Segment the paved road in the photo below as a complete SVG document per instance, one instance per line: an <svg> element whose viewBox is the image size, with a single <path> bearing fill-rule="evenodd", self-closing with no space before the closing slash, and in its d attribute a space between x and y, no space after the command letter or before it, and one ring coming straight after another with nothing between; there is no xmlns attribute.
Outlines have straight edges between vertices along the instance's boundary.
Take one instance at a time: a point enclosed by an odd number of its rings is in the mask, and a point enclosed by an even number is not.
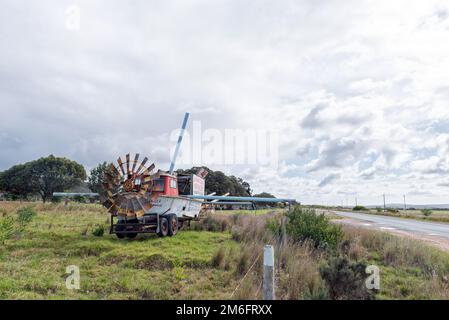
<svg viewBox="0 0 449 320"><path fill-rule="evenodd" d="M449 239L449 223L437 223L411 219L391 217L387 216L368 214L350 212L332 211L334 213L340 216L348 218L363 221L362 225L369 228L379 228L385 230L396 231L405 231L410 233L428 235L433 236L437 236Z"/></svg>

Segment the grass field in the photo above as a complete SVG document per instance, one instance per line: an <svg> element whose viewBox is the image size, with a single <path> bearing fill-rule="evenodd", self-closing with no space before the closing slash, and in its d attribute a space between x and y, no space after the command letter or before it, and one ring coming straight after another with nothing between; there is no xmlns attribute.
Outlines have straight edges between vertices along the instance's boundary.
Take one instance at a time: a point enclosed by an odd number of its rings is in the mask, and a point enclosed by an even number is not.
<svg viewBox="0 0 449 320"><path fill-rule="evenodd" d="M102 237L93 236L91 232L96 225L107 225L108 216L101 206L73 204L67 206L50 204L35 204L38 215L26 228L26 230L5 243L0 249L0 298L25 299L49 298L54 299L64 298L77 299L137 299L141 298L158 299L203 299L226 298L235 287L231 272L210 267L211 259L219 247L224 246L231 249L237 249L238 244L232 240L229 233L182 231L175 237L162 239L152 235L144 235L133 241L117 239L115 236L106 234ZM80 267L81 283L81 290L68 290L65 285L65 270L68 265L76 265ZM0 203L3 213L12 212L18 204Z"/></svg>
<svg viewBox="0 0 449 320"><path fill-rule="evenodd" d="M260 299L262 260L260 253L270 237L266 227L266 220L276 216L276 210L269 210L257 213L242 211L216 215L179 232L175 237L159 238L153 235L141 235L135 240L119 240L113 235L106 234L110 217L101 206L72 203L66 206L59 204L0 202L0 219L17 216L17 209L31 205L38 214L32 221L0 246L0 299L227 299L231 298ZM344 228L345 242L337 253L346 256L352 261L378 265L381 270L381 289L375 297L382 299L448 299L449 254L416 242L381 233L351 228ZM276 242L276 259L280 263L277 283L279 299L324 299L329 288L320 275L320 267L330 261L331 255L308 245L290 242L282 247ZM65 287L66 269L70 265L80 266L81 290L70 290ZM91 233L101 224L106 228L106 233L99 238ZM255 267L249 270L254 261Z"/></svg>

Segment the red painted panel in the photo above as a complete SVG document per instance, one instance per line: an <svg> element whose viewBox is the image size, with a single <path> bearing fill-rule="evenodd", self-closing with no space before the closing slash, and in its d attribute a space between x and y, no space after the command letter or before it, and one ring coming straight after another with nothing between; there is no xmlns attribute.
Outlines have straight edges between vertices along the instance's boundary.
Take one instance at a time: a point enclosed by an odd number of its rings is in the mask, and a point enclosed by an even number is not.
<svg viewBox="0 0 449 320"><path fill-rule="evenodd" d="M164 177L165 187L164 194L170 196L178 196L177 182L176 178L168 176L166 176Z"/></svg>

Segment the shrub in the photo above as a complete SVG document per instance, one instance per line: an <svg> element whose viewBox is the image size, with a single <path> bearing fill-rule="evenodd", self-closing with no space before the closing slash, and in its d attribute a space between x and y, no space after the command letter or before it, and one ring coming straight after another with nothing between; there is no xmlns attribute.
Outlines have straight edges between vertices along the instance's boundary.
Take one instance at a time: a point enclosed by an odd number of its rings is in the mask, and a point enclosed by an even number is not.
<svg viewBox="0 0 449 320"><path fill-rule="evenodd" d="M391 213L399 213L399 210L394 208L388 208L387 211Z"/></svg>
<svg viewBox="0 0 449 320"><path fill-rule="evenodd" d="M104 235L104 226L102 225L98 225L93 229L92 233L94 236L101 237Z"/></svg>
<svg viewBox="0 0 449 320"><path fill-rule="evenodd" d="M192 230L199 231L222 232L223 232L229 229L230 225L229 219L231 219L227 217L217 216L207 216L207 217L200 221L193 221L189 229Z"/></svg>
<svg viewBox="0 0 449 320"><path fill-rule="evenodd" d="M366 288L365 283L367 276L365 272L367 266L363 263L350 262L346 257L334 257L329 260L328 265L323 265L320 269L320 273L327 285L330 298L334 300L348 299L353 300L370 300L375 298L375 292Z"/></svg>
<svg viewBox="0 0 449 320"><path fill-rule="evenodd" d="M356 206L351 210L356 211L368 211L368 210L366 207L362 206L358 206L360 205Z"/></svg>
<svg viewBox="0 0 449 320"><path fill-rule="evenodd" d="M288 220L286 228L287 233L294 241L299 242L306 240L310 240L314 243L315 247L329 247L335 249L343 236L343 232L340 226L331 223L328 217L323 214L317 215L314 210L306 209L304 210L298 206L293 210L287 214Z"/></svg>
<svg viewBox="0 0 449 320"><path fill-rule="evenodd" d="M216 253L214 255L212 259L211 264L213 267L218 268L222 266L224 261L225 253L225 251L223 247L220 247Z"/></svg>
<svg viewBox="0 0 449 320"><path fill-rule="evenodd" d="M51 202L54 203L59 203L63 200L62 199L61 197L57 197L53 196L51 199Z"/></svg>
<svg viewBox="0 0 449 320"><path fill-rule="evenodd" d="M267 228L266 223L266 218L259 216L258 217L246 215L240 217L235 225L231 228L232 239L239 242L266 242L270 240L272 236Z"/></svg>
<svg viewBox="0 0 449 320"><path fill-rule="evenodd" d="M269 219L268 218L266 226L268 230L276 236L279 237L282 235L282 227L280 219L276 218L278 217L274 217Z"/></svg>
<svg viewBox="0 0 449 320"><path fill-rule="evenodd" d="M421 211L423 215L427 217L431 215L433 213L431 209L422 209Z"/></svg>
<svg viewBox="0 0 449 320"><path fill-rule="evenodd" d="M23 227L32 221L33 218L37 215L35 211L32 207L28 206L29 207L24 207L17 210L17 221L20 226Z"/></svg>
<svg viewBox="0 0 449 320"><path fill-rule="evenodd" d="M82 203L86 203L86 198L84 196L76 195L78 196L74 196L73 199L75 202Z"/></svg>
<svg viewBox="0 0 449 320"><path fill-rule="evenodd" d="M325 286L319 274L319 267L320 255L316 255L314 251L314 247L307 243L300 244L289 242L284 245L280 245L277 249L277 263L283 272L279 272L278 297L281 299L298 300L303 299L311 299L320 296Z"/></svg>
<svg viewBox="0 0 449 320"><path fill-rule="evenodd" d="M14 222L14 221L13 217L9 216L0 219L0 243L4 245L5 241L12 237L15 231Z"/></svg>
<svg viewBox="0 0 449 320"><path fill-rule="evenodd" d="M378 213L380 213L384 210L382 208L378 207L376 207L377 214Z"/></svg>

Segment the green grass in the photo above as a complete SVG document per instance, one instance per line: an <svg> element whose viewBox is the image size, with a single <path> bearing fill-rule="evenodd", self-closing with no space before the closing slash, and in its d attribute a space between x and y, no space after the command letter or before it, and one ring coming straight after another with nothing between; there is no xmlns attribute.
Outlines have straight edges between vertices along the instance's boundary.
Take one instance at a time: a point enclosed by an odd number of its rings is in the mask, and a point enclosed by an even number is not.
<svg viewBox="0 0 449 320"><path fill-rule="evenodd" d="M377 265L380 269L380 291L376 298L380 299L401 299L405 300L426 299L449 299L449 254L436 248L417 241L399 237L382 232L350 227L345 227L345 236L352 241L351 248L358 260L365 260L368 264Z"/></svg>
<svg viewBox="0 0 449 320"><path fill-rule="evenodd" d="M238 247L237 243L231 240L230 232L223 233L202 231L181 231L177 236L170 238L159 238L153 235L141 235L135 240L119 240L113 235L106 234L102 237L93 236L91 231L99 224L107 225L108 216L101 207L77 204L66 207L62 205L34 205L39 214L24 230L8 241L0 249L0 299L201 299L226 298L235 287L235 281L230 272L213 268L210 261L219 247ZM80 267L81 285L80 290L70 290L65 287L66 269L68 265L76 265ZM9 214L15 214L6 205Z"/></svg>
<svg viewBox="0 0 449 320"><path fill-rule="evenodd" d="M30 206L38 213L31 221L0 246L0 299L228 299L243 275L238 269L238 265L245 265L245 271L266 242L264 221L272 219L268 214L274 209L256 210L217 211L211 221L204 220L193 230L181 230L175 237L159 238L154 235L140 235L134 240L120 239L108 234L109 216L101 206L81 204L52 204L9 202L0 202L0 220L8 217L16 219L18 210ZM381 290L377 297L383 299L449 299L449 254L418 242L400 238L384 233L345 227L345 239L350 240L348 256L355 261L363 261L380 266ZM285 299L298 299L306 297L319 297L322 284L318 271L319 266L328 257L306 244L300 245L291 243L278 251L277 256L288 271L279 283L279 297ZM237 292L234 298L260 298L261 260ZM70 290L65 287L66 269L70 264L79 266L81 275L80 290ZM106 231L103 237L94 236L92 232L102 224ZM218 225L223 232L209 232L210 225Z"/></svg>

